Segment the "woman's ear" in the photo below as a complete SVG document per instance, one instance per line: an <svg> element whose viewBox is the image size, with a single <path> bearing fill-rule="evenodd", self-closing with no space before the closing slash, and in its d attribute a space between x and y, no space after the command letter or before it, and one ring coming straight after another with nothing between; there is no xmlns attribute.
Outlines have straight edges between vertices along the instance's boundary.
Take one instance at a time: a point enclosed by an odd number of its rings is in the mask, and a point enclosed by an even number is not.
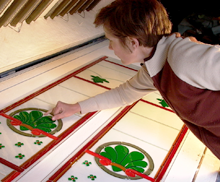
<svg viewBox="0 0 220 182"><path fill-rule="evenodd" d="M128 37L128 43L129 47L132 51L136 48L139 47L139 42L136 38L130 37Z"/></svg>

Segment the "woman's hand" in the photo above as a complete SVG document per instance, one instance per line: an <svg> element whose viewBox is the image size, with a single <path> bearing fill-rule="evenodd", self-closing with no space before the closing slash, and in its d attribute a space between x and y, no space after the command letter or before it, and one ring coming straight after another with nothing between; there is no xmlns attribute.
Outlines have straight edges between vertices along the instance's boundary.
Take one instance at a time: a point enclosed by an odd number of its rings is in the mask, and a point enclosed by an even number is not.
<svg viewBox="0 0 220 182"><path fill-rule="evenodd" d="M205 44L202 42L197 40L195 37L191 36L187 37L181 36L182 35L178 32L175 32L171 34L171 35L175 34L176 36L176 38L182 37L183 38L188 38L191 40L189 41L195 42L199 44Z"/></svg>
<svg viewBox="0 0 220 182"><path fill-rule="evenodd" d="M58 101L55 107L52 109L46 112L44 115L47 115L51 113L55 116L52 117L52 120L56 120L71 116L72 115L76 113L81 111L80 105L78 103L74 104L69 104L59 101Z"/></svg>

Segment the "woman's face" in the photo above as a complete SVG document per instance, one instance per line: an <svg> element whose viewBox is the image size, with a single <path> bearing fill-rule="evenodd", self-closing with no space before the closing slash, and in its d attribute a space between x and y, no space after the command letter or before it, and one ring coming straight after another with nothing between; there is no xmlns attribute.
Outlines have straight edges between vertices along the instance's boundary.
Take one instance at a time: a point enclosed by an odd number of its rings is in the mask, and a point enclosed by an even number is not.
<svg viewBox="0 0 220 182"><path fill-rule="evenodd" d="M126 42L127 47L123 46L119 39L111 33L108 29L104 27L105 35L108 40L109 38L109 49L114 51L114 53L117 57L121 59L121 61L124 65L128 65L136 62L140 62L140 60L138 60L138 56L136 55L136 51L134 51L129 42ZM141 61L143 61L142 59Z"/></svg>

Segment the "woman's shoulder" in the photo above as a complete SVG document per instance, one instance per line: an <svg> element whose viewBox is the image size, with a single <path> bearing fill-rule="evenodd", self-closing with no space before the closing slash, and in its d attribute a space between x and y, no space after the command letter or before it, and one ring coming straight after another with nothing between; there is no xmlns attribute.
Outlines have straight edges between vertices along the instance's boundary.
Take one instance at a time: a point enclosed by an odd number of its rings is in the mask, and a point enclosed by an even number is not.
<svg viewBox="0 0 220 182"><path fill-rule="evenodd" d="M197 40L193 37L176 37L173 35L171 36L170 36L166 39L170 39L168 47L168 61L170 64L174 64L179 62L184 63L191 63L189 62L195 63L195 61L200 61L204 60L204 56L208 58L214 49L219 50L220 47L217 47L213 45L203 43Z"/></svg>
<svg viewBox="0 0 220 182"><path fill-rule="evenodd" d="M220 75L218 74L220 67L220 62L216 60L220 60L220 45L212 45L203 43L199 41L192 37L188 37L184 38L182 37L173 39L171 43L168 51L167 60L174 73L181 79L190 84L199 88L204 88L215 89L216 82L213 81L211 85L209 80L217 80L214 75Z"/></svg>

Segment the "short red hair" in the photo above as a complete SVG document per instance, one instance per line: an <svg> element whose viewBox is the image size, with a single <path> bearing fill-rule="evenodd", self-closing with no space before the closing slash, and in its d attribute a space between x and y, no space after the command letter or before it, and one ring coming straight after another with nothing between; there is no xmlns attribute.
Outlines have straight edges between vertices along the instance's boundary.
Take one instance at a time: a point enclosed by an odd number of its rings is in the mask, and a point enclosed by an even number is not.
<svg viewBox="0 0 220 182"><path fill-rule="evenodd" d="M125 44L126 37L132 37L136 38L139 42L139 44L145 47L154 47L162 37L162 36L167 35L171 33L172 25L168 17L166 10L163 5L156 0L115 0L110 4L105 7L104 6L96 16L94 23L97 26L103 25L115 36L120 39L124 46Z"/></svg>

